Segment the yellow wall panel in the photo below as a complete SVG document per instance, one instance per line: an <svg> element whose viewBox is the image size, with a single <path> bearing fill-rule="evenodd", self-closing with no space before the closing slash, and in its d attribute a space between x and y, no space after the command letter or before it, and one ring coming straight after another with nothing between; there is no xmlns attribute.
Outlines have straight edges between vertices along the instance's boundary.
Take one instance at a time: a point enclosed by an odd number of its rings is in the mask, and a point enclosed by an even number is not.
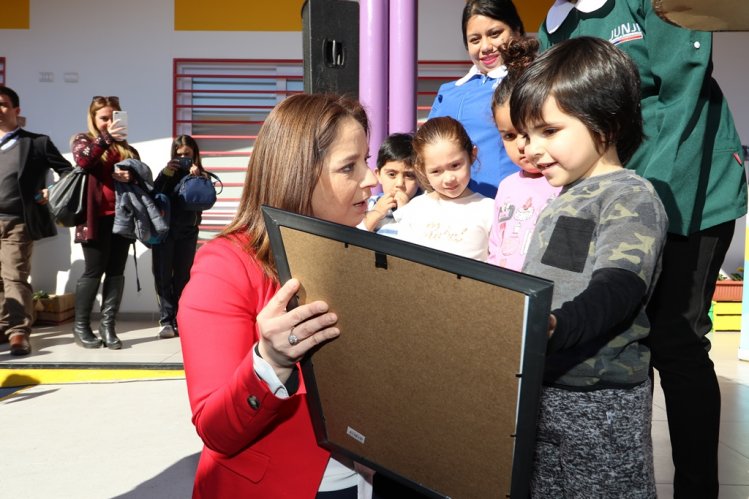
<svg viewBox="0 0 749 499"><path fill-rule="evenodd" d="M301 14L301 8L304 0L281 0L265 1L229 0L174 0L174 31L189 30L206 31L302 31Z"/></svg>
<svg viewBox="0 0 749 499"><path fill-rule="evenodd" d="M727 316L716 316L713 320L713 329L716 331L741 331L741 315L729 315Z"/></svg>
<svg viewBox="0 0 749 499"><path fill-rule="evenodd" d="M30 9L29 5L30 0L3 0L0 4L0 29L30 29L29 13Z"/></svg>
<svg viewBox="0 0 749 499"><path fill-rule="evenodd" d="M740 315L742 312L742 302L715 302L714 309L714 315Z"/></svg>

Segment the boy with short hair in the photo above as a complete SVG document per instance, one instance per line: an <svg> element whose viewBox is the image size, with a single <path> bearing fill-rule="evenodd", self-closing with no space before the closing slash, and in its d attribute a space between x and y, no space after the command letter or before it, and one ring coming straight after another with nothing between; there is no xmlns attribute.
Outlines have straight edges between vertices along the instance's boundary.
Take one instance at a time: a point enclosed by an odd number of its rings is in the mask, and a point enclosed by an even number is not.
<svg viewBox="0 0 749 499"><path fill-rule="evenodd" d="M375 173L382 188L382 193L371 197L368 202L368 211L363 222L365 228L370 231L393 237L397 235L397 224L393 217L393 210L401 207L408 203L419 191L419 186L413 166L413 157L412 134L402 133L395 133L386 138L380 147L378 154Z"/></svg>
<svg viewBox="0 0 749 499"><path fill-rule="evenodd" d="M643 342L651 329L645 309L655 284L668 225L666 213L651 183L624 167L643 139L638 70L628 56L605 40L583 37L563 42L546 52L527 68L514 88L510 103L512 121L525 139L524 149L527 157L553 186L563 186L559 196L542 212L535 228L523 271L555 281L532 482L532 497L608 497L655 498L651 429L652 394L648 375L650 350Z"/></svg>
<svg viewBox="0 0 749 499"><path fill-rule="evenodd" d="M663 253L663 265L658 284L648 305L651 328L647 341L651 352L651 367L658 371L665 402L673 463L673 494L682 499L715 499L719 498L718 458L721 418L721 393L713 362L709 356L711 321L708 315L719 270L732 241L736 220L747 213L747 181L744 170L744 155L728 101L712 74L714 42L712 32L690 30L671 24L659 16L659 6L667 2L647 0L555 0L537 34L542 49L573 37L592 36L609 40L632 58L640 72L645 139L626 166L651 181L662 199L669 218L669 230Z"/></svg>

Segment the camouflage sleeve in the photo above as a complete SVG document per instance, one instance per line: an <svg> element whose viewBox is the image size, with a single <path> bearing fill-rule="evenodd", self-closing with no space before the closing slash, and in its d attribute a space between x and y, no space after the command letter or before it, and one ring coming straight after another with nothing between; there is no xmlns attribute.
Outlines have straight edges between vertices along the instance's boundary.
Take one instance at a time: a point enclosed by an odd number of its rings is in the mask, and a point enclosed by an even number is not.
<svg viewBox="0 0 749 499"><path fill-rule="evenodd" d="M649 287L655 273L667 232L667 217L660 201L652 189L646 184L626 184L604 206L600 215L600 221L595 242L595 270L606 268L617 268L630 271L635 274Z"/></svg>

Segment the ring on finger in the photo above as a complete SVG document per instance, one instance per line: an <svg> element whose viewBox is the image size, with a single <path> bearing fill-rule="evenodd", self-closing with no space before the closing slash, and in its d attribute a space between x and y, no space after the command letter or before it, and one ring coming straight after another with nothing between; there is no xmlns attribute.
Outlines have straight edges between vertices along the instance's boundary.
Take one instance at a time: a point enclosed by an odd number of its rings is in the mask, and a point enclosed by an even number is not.
<svg viewBox="0 0 749 499"><path fill-rule="evenodd" d="M291 346L294 346L299 343L300 339L293 333L294 329L294 327L293 326L288 337L288 341Z"/></svg>

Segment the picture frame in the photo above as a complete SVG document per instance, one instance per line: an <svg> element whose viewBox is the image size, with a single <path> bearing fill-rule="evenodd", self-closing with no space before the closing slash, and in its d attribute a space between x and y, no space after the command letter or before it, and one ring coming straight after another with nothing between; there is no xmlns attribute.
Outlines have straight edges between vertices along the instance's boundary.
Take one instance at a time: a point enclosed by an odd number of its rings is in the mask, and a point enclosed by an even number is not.
<svg viewBox="0 0 749 499"><path fill-rule="evenodd" d="M280 282L284 283L293 276L303 284L297 298L300 303L323 299L337 315L341 336L314 349L300 364L317 442L338 457L357 461L430 497L524 498L528 495L553 285L547 280L361 230L264 206L262 210Z"/></svg>
<svg viewBox="0 0 749 499"><path fill-rule="evenodd" d="M724 31L749 31L749 6L744 0L719 0L707 3L701 0L652 0L653 8L657 15L667 22L690 30L719 32Z"/></svg>

